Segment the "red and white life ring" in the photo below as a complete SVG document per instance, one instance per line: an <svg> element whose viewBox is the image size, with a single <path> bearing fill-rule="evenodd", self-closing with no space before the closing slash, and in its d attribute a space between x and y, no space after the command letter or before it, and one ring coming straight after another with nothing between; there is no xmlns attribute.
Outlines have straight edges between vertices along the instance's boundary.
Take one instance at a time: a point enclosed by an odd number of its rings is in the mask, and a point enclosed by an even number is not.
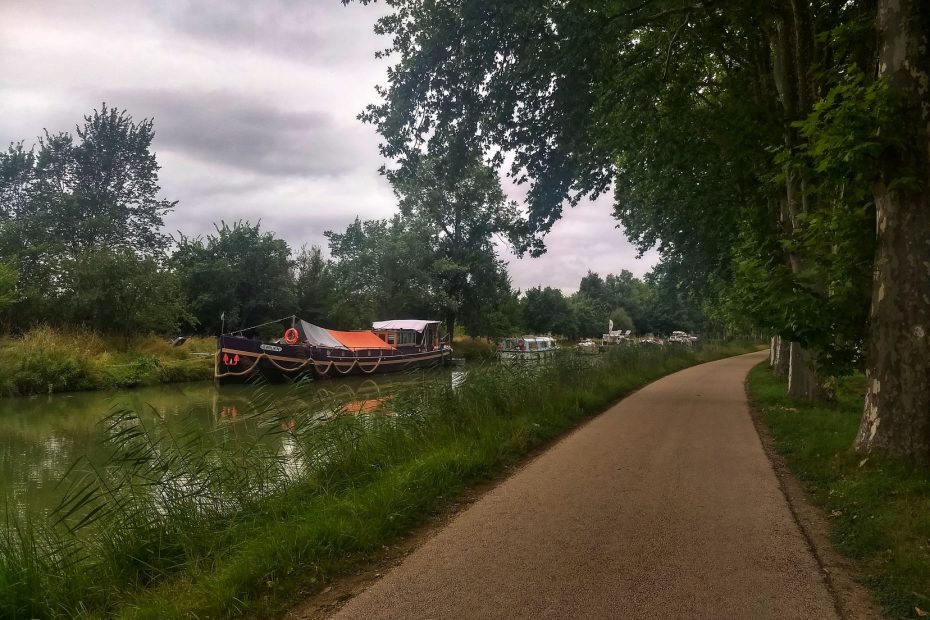
<svg viewBox="0 0 930 620"><path fill-rule="evenodd" d="M287 329L284 333L283 338L285 343L292 345L296 344L299 340L299 332L294 328L292 327Z"/></svg>

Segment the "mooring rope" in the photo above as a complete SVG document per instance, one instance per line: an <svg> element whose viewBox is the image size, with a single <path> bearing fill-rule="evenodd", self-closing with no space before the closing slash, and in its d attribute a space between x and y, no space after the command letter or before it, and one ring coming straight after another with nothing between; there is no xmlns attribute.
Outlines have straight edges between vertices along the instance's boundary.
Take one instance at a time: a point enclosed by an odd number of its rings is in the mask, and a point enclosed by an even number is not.
<svg viewBox="0 0 930 620"><path fill-rule="evenodd" d="M242 376L252 371L264 355L260 354L251 365L246 369L240 372L231 371L227 370L226 372L222 373L218 373L218 361L216 367L215 374L215 378L218 379L223 378L229 376ZM218 357L219 353L218 351L217 355Z"/></svg>
<svg viewBox="0 0 930 620"><path fill-rule="evenodd" d="M357 358L352 358L350 365L346 370L342 370L335 359L331 359L327 362L318 362L310 356L296 366L289 368L281 365L266 353L258 353L250 366L243 371L234 371L228 370L222 373L219 370L220 350L215 355L215 378L219 379L229 376L238 377L253 371L258 363L263 359L267 359L272 365L281 371L287 373L297 372L311 363L320 376L326 376L335 364L335 370L342 375L347 375L357 367L362 373L370 375L378 369L383 360L382 354L367 371ZM407 368L416 361L411 359L404 361L403 369ZM326 365L326 369L320 370L320 367Z"/></svg>
<svg viewBox="0 0 930 620"><path fill-rule="evenodd" d="M337 372L338 372L343 375L348 375L357 364L357 359L353 358L353 360L348 369L344 371L341 370L337 364L336 368Z"/></svg>
<svg viewBox="0 0 930 620"><path fill-rule="evenodd" d="M322 362L318 364L315 360L313 360L314 368L321 376L325 376L328 372L334 363L331 359L327 364L325 370L321 371L319 370L319 366L321 366L324 364Z"/></svg>
<svg viewBox="0 0 930 620"><path fill-rule="evenodd" d="M366 374L372 374L380 365L383 356L379 355L379 357L373 368L371 370L367 371L363 368L361 364L356 361L356 364L361 371Z"/></svg>
<svg viewBox="0 0 930 620"><path fill-rule="evenodd" d="M230 376L236 377L241 376L253 371L258 363L263 359L267 359L271 364L283 372L291 373L299 370L308 364L313 362L312 358L308 358L297 366L292 368L289 368L279 365L272 357L265 353L258 353L250 366L244 370L240 371L234 371L228 370L222 373L219 372L219 357L220 351L217 351L216 355L215 374L215 378L218 379Z"/></svg>
<svg viewBox="0 0 930 620"><path fill-rule="evenodd" d="M259 354L266 357L267 357L268 361L274 366L283 372L293 372L297 371L306 366L310 363L312 363L312 358L309 357L297 366L293 368L287 368L280 365L271 357L264 354Z"/></svg>

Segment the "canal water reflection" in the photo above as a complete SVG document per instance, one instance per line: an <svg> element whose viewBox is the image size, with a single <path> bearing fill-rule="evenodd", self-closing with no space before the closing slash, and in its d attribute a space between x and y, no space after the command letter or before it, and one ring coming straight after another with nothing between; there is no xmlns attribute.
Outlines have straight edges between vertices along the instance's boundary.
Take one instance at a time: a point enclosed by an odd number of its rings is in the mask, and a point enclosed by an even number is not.
<svg viewBox="0 0 930 620"><path fill-rule="evenodd" d="M289 412L314 415L322 421L340 411L352 414L375 413L401 388L428 382L458 386L464 381L465 370L455 369L400 374L376 378L351 378L307 383L299 386L224 386L218 389L211 383L195 383L153 387L114 393L90 392L26 398L0 399L0 496L20 510L47 511L56 505L65 490L59 480L79 458L86 457L92 461L105 461L107 448L103 442L107 425L100 423L115 411L126 410L134 411L143 423L158 423L168 431L198 428L207 431L208 442L253 442L258 438L279 454L283 466L289 475L299 476L300 457L292 435L288 433ZM257 413L266 409L273 402L275 414L272 420ZM282 432L269 432L269 424L279 425Z"/></svg>

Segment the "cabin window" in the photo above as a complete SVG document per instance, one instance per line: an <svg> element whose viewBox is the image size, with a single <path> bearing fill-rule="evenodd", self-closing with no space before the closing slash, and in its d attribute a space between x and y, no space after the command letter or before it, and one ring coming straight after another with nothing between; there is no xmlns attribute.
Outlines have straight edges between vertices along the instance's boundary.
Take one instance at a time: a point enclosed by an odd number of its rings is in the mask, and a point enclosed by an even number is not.
<svg viewBox="0 0 930 620"><path fill-rule="evenodd" d="M398 344L403 345L413 345L418 344L419 338L419 333L415 331L405 330L398 333Z"/></svg>
<svg viewBox="0 0 930 620"><path fill-rule="evenodd" d="M395 334L388 334L386 337L386 342L391 345L394 345L395 343L396 338Z"/></svg>
<svg viewBox="0 0 930 620"><path fill-rule="evenodd" d="M528 347L527 345L528 350L537 350L537 343L535 339L531 340L527 340Z"/></svg>

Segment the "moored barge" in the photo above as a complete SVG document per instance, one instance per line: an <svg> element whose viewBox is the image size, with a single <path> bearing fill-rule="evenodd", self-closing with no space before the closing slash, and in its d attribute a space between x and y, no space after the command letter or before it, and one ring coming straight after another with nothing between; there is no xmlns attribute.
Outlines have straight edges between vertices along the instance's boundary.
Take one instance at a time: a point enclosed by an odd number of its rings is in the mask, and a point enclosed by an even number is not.
<svg viewBox="0 0 930 620"><path fill-rule="evenodd" d="M222 383L245 382L259 375L270 382L279 382L307 377L315 378L381 374L421 368L430 368L448 364L452 355L452 348L438 339L440 321L410 320L397 320L374 322L371 330L347 331L329 330L294 317L280 338L271 343L246 337L244 331L222 334L218 339L215 367L215 379Z"/></svg>

